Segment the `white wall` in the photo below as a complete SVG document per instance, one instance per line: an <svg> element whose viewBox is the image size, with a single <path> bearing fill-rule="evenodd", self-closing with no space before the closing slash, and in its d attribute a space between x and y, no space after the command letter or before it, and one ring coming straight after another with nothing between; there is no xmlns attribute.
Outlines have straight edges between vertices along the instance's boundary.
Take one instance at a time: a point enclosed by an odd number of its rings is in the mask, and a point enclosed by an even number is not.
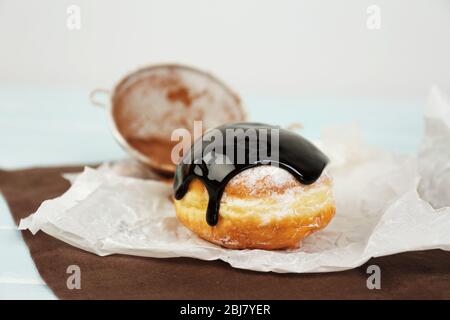
<svg viewBox="0 0 450 320"><path fill-rule="evenodd" d="M450 0L406 0L288 1L212 0L178 1L44 0L38 1L0 0L0 85L28 84L76 86L86 88L111 86L123 75L139 66L160 62L180 62L200 67L218 75L240 92L263 92L268 94L347 96L425 96L431 83L436 83L450 92ZM70 31L66 26L66 7L75 3L81 7L81 31ZM381 30L369 30L366 26L367 6L377 4L381 10Z"/></svg>

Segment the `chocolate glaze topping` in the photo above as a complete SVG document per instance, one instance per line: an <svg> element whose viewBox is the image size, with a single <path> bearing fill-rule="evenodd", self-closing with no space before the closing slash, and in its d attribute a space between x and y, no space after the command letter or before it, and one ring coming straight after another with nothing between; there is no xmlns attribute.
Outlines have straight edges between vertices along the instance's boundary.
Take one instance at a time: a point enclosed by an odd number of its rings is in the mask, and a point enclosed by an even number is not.
<svg viewBox="0 0 450 320"><path fill-rule="evenodd" d="M175 199L181 200L187 192L190 182L195 178L200 179L208 191L209 199L206 215L206 221L212 227L218 223L220 202L224 190L228 182L239 173L249 168L261 165L276 165L288 171L302 184L312 184L320 177L329 160L323 153L312 144L301 136L291 131L274 126L258 123L237 123L222 126L205 132L203 136L194 143L189 151L184 156L183 160L177 167L174 180ZM247 139L230 138L230 132L246 132ZM241 156L245 154L245 160Z"/></svg>

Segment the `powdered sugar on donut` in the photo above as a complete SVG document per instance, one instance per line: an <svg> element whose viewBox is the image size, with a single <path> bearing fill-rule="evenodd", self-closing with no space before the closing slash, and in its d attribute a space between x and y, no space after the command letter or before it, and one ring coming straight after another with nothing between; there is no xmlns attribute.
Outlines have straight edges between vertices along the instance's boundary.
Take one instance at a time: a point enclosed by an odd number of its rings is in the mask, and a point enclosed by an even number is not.
<svg viewBox="0 0 450 320"><path fill-rule="evenodd" d="M234 177L229 183L237 183L245 186L249 188L256 188L262 181L264 179L264 183L268 184L271 186L277 186L279 187L284 185L295 178L287 171L278 167L269 165L263 165L259 166L245 170Z"/></svg>
<svg viewBox="0 0 450 320"><path fill-rule="evenodd" d="M254 190L261 187L263 183L265 187L272 188L270 187L279 188L288 185L294 184L298 185L297 179L290 173L286 170L276 166L268 165L263 165L255 167L243 171L231 179L229 183L242 185L249 189ZM328 177L325 171L324 171L318 181L324 178L324 177Z"/></svg>

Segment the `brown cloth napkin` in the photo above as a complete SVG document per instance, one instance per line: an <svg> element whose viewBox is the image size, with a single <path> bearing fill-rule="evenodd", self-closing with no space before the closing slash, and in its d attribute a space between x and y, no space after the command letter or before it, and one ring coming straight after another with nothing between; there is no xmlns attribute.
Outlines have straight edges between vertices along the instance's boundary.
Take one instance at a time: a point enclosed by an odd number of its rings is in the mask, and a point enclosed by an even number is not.
<svg viewBox="0 0 450 320"><path fill-rule="evenodd" d="M405 253L373 259L359 268L342 272L314 274L287 274L265 273L236 269L221 261L204 261L186 258L157 259L120 255L100 257L76 248L40 232L34 236L28 231L24 231L23 237L40 274L58 298L65 299L450 299L450 253L439 250ZM41 202L47 199L59 196L69 187L69 183L61 177L61 173L82 171L82 167L62 167L60 168L41 168L13 171L0 171L0 189L5 197L16 223L37 209ZM365 284L369 275L365 272L370 264L377 264L381 269L381 290L369 290ZM69 265L78 265L81 270L81 289L68 290L66 283L69 276L66 272Z"/></svg>

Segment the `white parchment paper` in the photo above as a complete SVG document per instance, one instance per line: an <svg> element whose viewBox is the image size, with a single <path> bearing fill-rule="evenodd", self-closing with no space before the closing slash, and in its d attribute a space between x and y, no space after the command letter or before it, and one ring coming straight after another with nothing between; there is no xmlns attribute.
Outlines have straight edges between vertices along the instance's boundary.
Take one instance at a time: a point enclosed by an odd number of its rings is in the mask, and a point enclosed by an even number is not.
<svg viewBox="0 0 450 320"><path fill-rule="evenodd" d="M207 260L221 259L234 267L260 271L289 272L323 272L344 270L356 267L373 257L408 251L438 248L450 251L450 103L435 87L431 94L430 103L425 113L425 135L419 155L399 156L365 144L358 127L327 128L318 144L331 158L329 169L335 180L336 215L328 227L305 239L300 249L292 251L236 250L225 249L202 240L178 223L170 197L173 191L170 185L154 180L146 180L118 175L117 171L127 171L138 177L142 169L129 162L113 166L107 165L97 170L86 168L83 173L76 177L71 188L60 197L43 202L37 212L22 220L19 226L21 230L28 229L34 234L40 230L70 244L99 255L124 254L163 258L172 257L191 257Z"/></svg>

